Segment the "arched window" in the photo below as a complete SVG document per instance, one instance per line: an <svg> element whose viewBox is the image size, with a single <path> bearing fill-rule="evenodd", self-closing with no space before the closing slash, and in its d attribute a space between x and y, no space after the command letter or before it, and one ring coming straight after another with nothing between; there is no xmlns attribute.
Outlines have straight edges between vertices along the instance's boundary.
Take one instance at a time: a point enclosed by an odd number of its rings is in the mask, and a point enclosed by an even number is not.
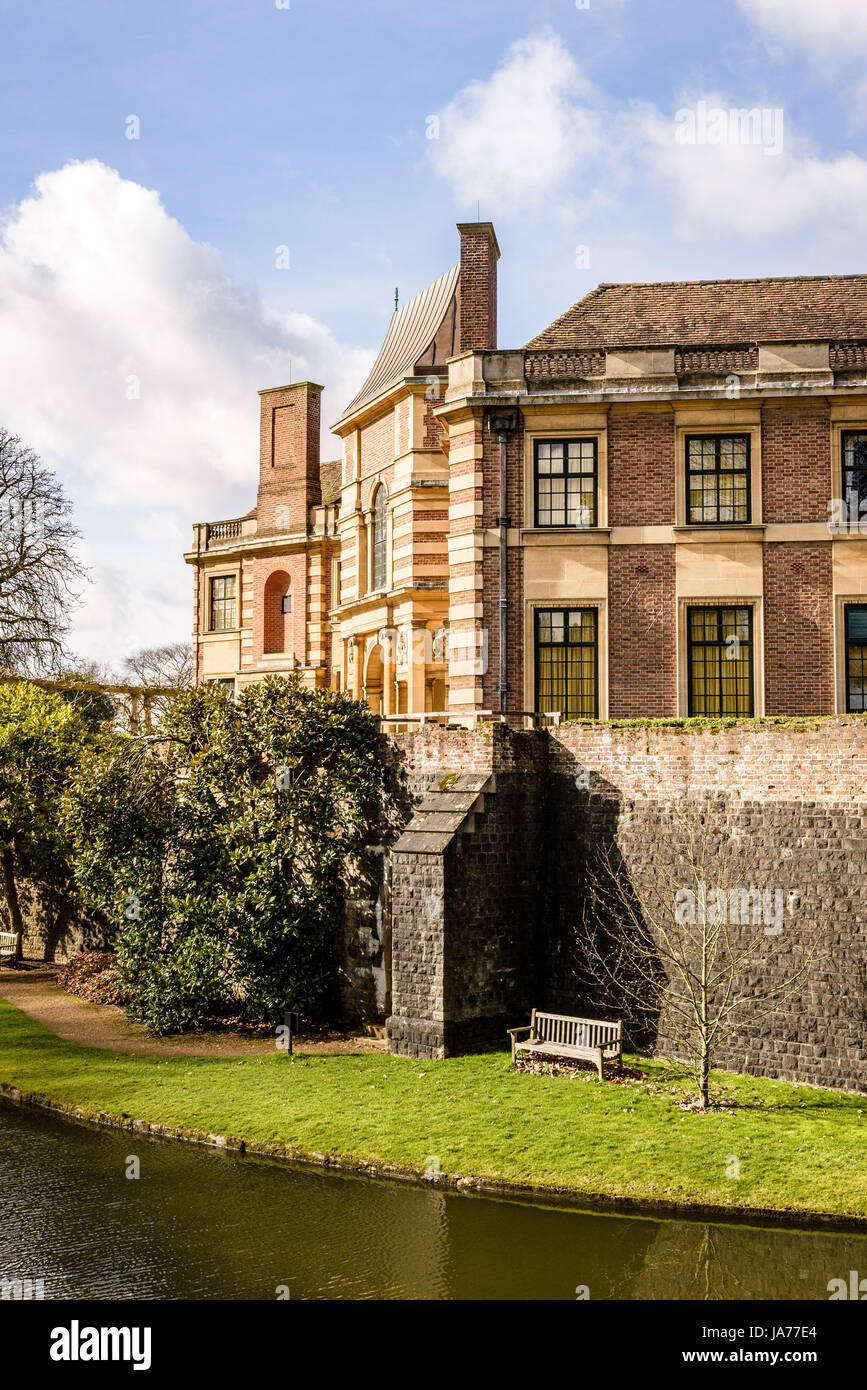
<svg viewBox="0 0 867 1390"><path fill-rule="evenodd" d="M264 634L263 649L264 653L283 653L292 650L292 596L289 576L284 572L278 571L271 574L266 582L264 594Z"/></svg>
<svg viewBox="0 0 867 1390"><path fill-rule="evenodd" d="M387 550L386 546L387 526L386 504L387 498L385 487L380 484L375 495L373 509L373 545L372 586L374 590L385 589L387 580Z"/></svg>

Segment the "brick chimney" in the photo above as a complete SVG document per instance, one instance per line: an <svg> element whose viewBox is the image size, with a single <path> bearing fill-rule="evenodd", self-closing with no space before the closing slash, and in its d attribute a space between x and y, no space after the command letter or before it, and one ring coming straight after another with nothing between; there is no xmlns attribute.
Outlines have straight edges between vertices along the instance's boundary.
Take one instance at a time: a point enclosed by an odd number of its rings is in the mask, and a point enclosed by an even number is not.
<svg viewBox="0 0 867 1390"><path fill-rule="evenodd" d="M258 531L307 531L309 508L321 503L320 463L320 407L322 387L309 381L260 391L260 472L257 511Z"/></svg>
<svg viewBox="0 0 867 1390"><path fill-rule="evenodd" d="M457 224L460 238L459 318L457 352L495 349L497 345L497 264L500 252L493 225L489 222Z"/></svg>

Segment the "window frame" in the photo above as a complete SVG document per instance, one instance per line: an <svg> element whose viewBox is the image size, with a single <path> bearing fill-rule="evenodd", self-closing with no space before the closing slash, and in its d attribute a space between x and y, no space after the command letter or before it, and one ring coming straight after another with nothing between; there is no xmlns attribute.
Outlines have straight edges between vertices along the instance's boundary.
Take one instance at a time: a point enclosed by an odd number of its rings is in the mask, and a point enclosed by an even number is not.
<svg viewBox="0 0 867 1390"><path fill-rule="evenodd" d="M584 532L599 529L599 440L596 435L546 436L535 437L532 442L533 489L533 525L535 529L548 530L567 530L571 532ZM564 450L564 465L568 465L568 448L570 444L588 444L592 447L593 459L592 474L580 473L570 473L566 467L560 474L550 473L541 476L550 477L562 476L565 480L571 477L579 478L592 477L592 507L593 519L588 523L571 523L565 519L568 514L568 498L564 481L564 521L541 522L539 518L539 450L542 445L550 446L561 445Z"/></svg>
<svg viewBox="0 0 867 1390"><path fill-rule="evenodd" d="M388 558L387 551L388 517L387 508L388 496L384 483L379 483L373 495L371 510L371 592L382 592L388 587Z"/></svg>
<svg viewBox="0 0 867 1390"><path fill-rule="evenodd" d="M600 706L599 667L600 623L600 607L596 604L590 603L562 605L543 603L535 607L532 612L534 688L534 710L540 714L550 714L558 712L540 709L541 695L539 627L541 615L558 613L565 616L564 631L569 632L568 614L572 612L590 613L594 614L594 638L592 643L565 641L561 643L548 643L549 646L561 646L565 650L593 646L593 714L581 713L573 715L561 708L560 715L565 722L582 719L598 719ZM568 684L566 702L568 706Z"/></svg>
<svg viewBox="0 0 867 1390"><path fill-rule="evenodd" d="M756 624L753 604L742 602L727 602L719 603L696 601L685 604L687 678L687 718L756 718L755 657ZM749 629L748 674L749 711L725 711L721 709L713 713L705 711L696 713L693 706L693 649L715 646L722 652L726 641L721 635L722 620L721 615L726 611L739 611L746 611ZM693 642L690 615L697 611L717 613L717 628L718 636L716 642ZM720 688L720 703L722 703L722 668L720 664L719 668ZM720 662L724 659L721 654Z"/></svg>
<svg viewBox="0 0 867 1390"><path fill-rule="evenodd" d="M237 630L237 574L232 573L209 576L208 591L208 632L229 632ZM216 624L215 619L218 602L222 607L231 603L232 622ZM225 583L231 580L232 588L231 597L215 598L214 586L219 583Z"/></svg>
<svg viewBox="0 0 867 1390"><path fill-rule="evenodd" d="M849 658L849 641L850 611L857 608L867 610L867 603L862 603L846 601L843 606L844 611L843 650L845 713L860 714L867 713L867 702L859 709L853 707L850 701ZM867 663L862 655L862 677L867 671ZM867 641L863 645L867 650Z"/></svg>
<svg viewBox="0 0 867 1390"><path fill-rule="evenodd" d="M753 479L752 458L752 433L744 428L717 432L687 432L684 436L684 475L685 525L712 528L746 526L752 524L753 501L752 496ZM693 518L690 497L690 483L693 476L700 477L709 475L710 470L693 470L690 465L690 446L693 441L704 444L710 442L714 443L715 465L712 475L716 481L716 502L717 518L713 520L697 520ZM720 500L720 480L725 471L731 476L743 474L746 485L746 517L729 520L719 520ZM746 445L746 468L742 470L721 470L720 465L720 446L723 439L743 439Z"/></svg>
<svg viewBox="0 0 867 1390"><path fill-rule="evenodd" d="M849 491L847 487L847 467L846 458L847 440L857 438L863 438L867 444L867 428L857 429L844 429L840 430L840 469L841 497L848 508L849 501ZM860 513L855 519L856 523L855 534L859 534L858 525L860 518ZM864 471L865 477L865 483L867 483L867 461L865 461ZM864 497L867 501L867 486L865 486ZM860 507L860 495L858 499Z"/></svg>

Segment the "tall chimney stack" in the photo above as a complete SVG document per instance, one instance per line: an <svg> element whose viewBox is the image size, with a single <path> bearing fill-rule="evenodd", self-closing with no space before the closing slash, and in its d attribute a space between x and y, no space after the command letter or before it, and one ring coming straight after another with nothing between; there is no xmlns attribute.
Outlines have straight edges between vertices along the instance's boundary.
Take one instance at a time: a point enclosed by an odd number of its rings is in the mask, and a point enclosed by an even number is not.
<svg viewBox="0 0 867 1390"><path fill-rule="evenodd" d="M500 252L492 222L459 223L460 249L458 352L494 350L497 345L497 264Z"/></svg>
<svg viewBox="0 0 867 1390"><path fill-rule="evenodd" d="M322 386L310 381L260 391L260 469L257 513L259 534L270 531L307 531L309 508L321 503L320 460L320 410Z"/></svg>

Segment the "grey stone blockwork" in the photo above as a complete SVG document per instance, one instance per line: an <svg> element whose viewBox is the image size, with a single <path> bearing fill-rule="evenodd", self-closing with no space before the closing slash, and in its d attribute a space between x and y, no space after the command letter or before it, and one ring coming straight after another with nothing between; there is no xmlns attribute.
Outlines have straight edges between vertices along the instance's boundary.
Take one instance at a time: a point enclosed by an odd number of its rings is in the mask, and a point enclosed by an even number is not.
<svg viewBox="0 0 867 1390"><path fill-rule="evenodd" d="M695 826L706 817L714 841L727 844L733 869L748 886L773 895L772 901L781 905L780 931L764 932L752 922L733 928L734 938L745 941L764 935L763 947L741 979L744 990L778 989L797 972L799 962L813 952L808 975L788 995L766 1005L747 1007L721 1039L716 1052L716 1066L781 1079L867 1092L867 803L842 805L789 802L740 802L720 795L695 799L689 815ZM677 880L684 844L683 808L656 800L620 801L584 793L577 805L569 787L561 785L556 792L551 844L563 869L560 885L551 898L551 942L561 941L560 966L549 979L551 1006L569 1011L586 1008L593 989L576 978L567 947L581 918L587 871L601 845L609 845L640 900L647 901L660 877L660 861ZM684 1055L675 1044L650 1037L643 1039L660 1055ZM684 888L693 881L682 874Z"/></svg>
<svg viewBox="0 0 867 1390"><path fill-rule="evenodd" d="M504 1028L527 1021L532 1006L583 1013L595 1006L581 968L581 928L588 863L607 845L638 894L652 886L659 853L674 863L683 848L680 780L635 797L595 772L589 752L580 759L545 735L508 735L504 730L471 766L469 745L458 734L431 744L408 770L401 813L393 818L390 864L391 990L387 1031L393 1053L431 1059L505 1042ZM718 1064L759 1075L867 1091L867 800L810 800L790 784L778 800L771 775L765 795L743 800L737 787L696 786L695 815L707 817L717 833L748 856L754 886L782 892L785 903L783 931L769 940L747 983L783 979L819 925L823 935L822 955L812 964L810 977L777 1011L739 1019L719 1049ZM653 753L649 737L646 749L630 750L631 768ZM821 759L805 734L805 761ZM590 767L590 791L575 773ZM659 1043L657 1050L671 1054L677 1050Z"/></svg>
<svg viewBox="0 0 867 1390"><path fill-rule="evenodd" d="M534 988L536 936L534 926L537 882L533 859L540 851L541 822L538 778L498 772L495 778L469 774L445 776L422 802L392 854L393 970L393 1011L387 1025L392 1051L404 1055L436 1057L473 1049L501 1037L508 1020L523 1009Z"/></svg>

